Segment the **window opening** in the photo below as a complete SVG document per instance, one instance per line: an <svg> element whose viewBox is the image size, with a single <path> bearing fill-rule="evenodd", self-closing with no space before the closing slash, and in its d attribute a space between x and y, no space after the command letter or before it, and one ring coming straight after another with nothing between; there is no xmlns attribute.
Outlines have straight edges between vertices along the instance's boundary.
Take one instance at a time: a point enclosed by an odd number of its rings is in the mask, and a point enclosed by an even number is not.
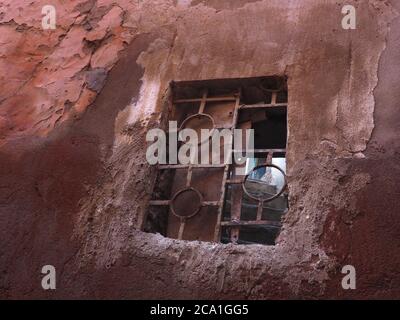
<svg viewBox="0 0 400 320"><path fill-rule="evenodd" d="M159 232L170 238L242 244L251 244L255 243L273 245L280 231L282 218L288 210L288 195L286 173L287 109L288 94L285 77L263 77L257 78L182 82L176 82L171 85L173 94L169 119L177 122L178 133L187 128L193 129L201 138L201 129L221 132L225 129L254 129L254 157L246 158L240 166L234 162L213 164L210 150L210 162L206 163L199 161L192 163L163 164L158 166L159 174L154 193L155 197L151 201L144 230L151 232ZM221 149L221 159L227 156L231 158L237 153L247 152L244 142L242 148L236 151L233 144L228 156ZM198 141L199 150L206 141L207 137ZM240 175L238 169L243 169Z"/></svg>

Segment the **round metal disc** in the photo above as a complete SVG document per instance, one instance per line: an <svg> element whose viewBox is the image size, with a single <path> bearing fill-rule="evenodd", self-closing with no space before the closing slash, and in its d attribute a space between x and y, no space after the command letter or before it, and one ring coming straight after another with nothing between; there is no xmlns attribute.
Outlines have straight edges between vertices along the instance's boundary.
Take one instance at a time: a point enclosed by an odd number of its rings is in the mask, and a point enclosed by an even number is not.
<svg viewBox="0 0 400 320"><path fill-rule="evenodd" d="M198 137L201 137L201 129L209 129L210 133L209 137L208 137L203 140L199 141L199 145L211 138L215 130L215 122L212 116L209 115L204 113L197 113L186 118L182 123L180 127L178 132L184 129L192 129L196 131L198 135ZM188 126L190 123L195 121L196 119L198 123L197 126L193 127ZM211 124L211 128L208 128L203 125L205 121Z"/></svg>
<svg viewBox="0 0 400 320"><path fill-rule="evenodd" d="M171 200L170 205L171 212L177 217L183 219L187 219L191 218L197 214L198 214L202 206L203 198L200 192L196 189L192 187L188 187L183 189L182 189L175 193Z"/></svg>

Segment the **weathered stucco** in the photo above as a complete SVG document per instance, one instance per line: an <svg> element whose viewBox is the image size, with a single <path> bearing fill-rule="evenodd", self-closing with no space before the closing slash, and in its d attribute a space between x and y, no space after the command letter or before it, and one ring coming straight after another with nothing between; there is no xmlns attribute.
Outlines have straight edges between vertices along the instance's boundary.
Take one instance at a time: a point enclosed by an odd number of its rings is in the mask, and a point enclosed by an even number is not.
<svg viewBox="0 0 400 320"><path fill-rule="evenodd" d="M54 1L58 16L56 31L41 30L41 9L46 1L5 1L0 4L0 71L0 166L1 170L0 221L0 297L199 298L279 298L400 297L399 253L398 176L399 143L396 139L400 123L396 111L398 93L397 68L400 27L395 1L321 1L317 0L267 1L176 1L170 0L126 1L90 0ZM145 134L149 128L163 126L171 81L250 77L286 74L289 88L288 125L288 163L290 206L277 246L241 246L179 241L140 231L155 179L156 169L148 166L145 157ZM47 263L56 266L59 282L56 292L44 292L40 286L40 268ZM341 266L352 263L357 269L358 289L350 292L341 289ZM341 9L344 4L353 4L357 9L357 30L343 30Z"/></svg>

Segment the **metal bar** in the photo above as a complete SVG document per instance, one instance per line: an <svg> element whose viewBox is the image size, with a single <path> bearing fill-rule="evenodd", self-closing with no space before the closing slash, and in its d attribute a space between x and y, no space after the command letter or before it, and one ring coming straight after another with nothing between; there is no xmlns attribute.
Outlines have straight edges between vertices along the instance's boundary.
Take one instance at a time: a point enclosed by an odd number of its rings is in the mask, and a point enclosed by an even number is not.
<svg viewBox="0 0 400 320"><path fill-rule="evenodd" d="M186 180L186 187L190 187L192 178L193 166L189 166L188 168Z"/></svg>
<svg viewBox="0 0 400 320"><path fill-rule="evenodd" d="M178 240L182 240L183 236L183 234L186 222L186 219L181 219L180 226L178 234Z"/></svg>
<svg viewBox="0 0 400 320"><path fill-rule="evenodd" d="M288 104L286 103L276 103L274 104L261 104L243 105L239 108L242 109L249 109L266 108L283 107L287 107Z"/></svg>
<svg viewBox="0 0 400 320"><path fill-rule="evenodd" d="M215 228L214 239L215 242L219 242L221 233L221 224L224 205L225 196L226 190L226 183L230 169L231 165L229 165L231 164L225 165L221 189L221 193L220 202L218 210L217 220ZM233 118L232 123L232 128L231 126L232 132L236 128L237 124L240 104L241 93L241 89L239 87L238 93L235 97L236 102L235 105ZM233 142L233 138L232 141L232 147L230 153L230 157L232 157Z"/></svg>
<svg viewBox="0 0 400 320"><path fill-rule="evenodd" d="M226 166L223 164L213 164L215 165L209 164L199 164L197 165L159 165L158 169L160 170L177 169L186 169L190 167L195 168L193 169L202 168L222 168Z"/></svg>
<svg viewBox="0 0 400 320"><path fill-rule="evenodd" d="M186 187L190 187L192 179L193 167L196 162L196 157L198 157L198 154L194 153L191 155L190 163L188 167L186 181Z"/></svg>
<svg viewBox="0 0 400 320"><path fill-rule="evenodd" d="M202 204L202 206L219 206L219 201L203 201Z"/></svg>
<svg viewBox="0 0 400 320"><path fill-rule="evenodd" d="M230 96L226 97L208 97L206 100L206 102L227 102L236 101L236 97L234 96ZM179 104L195 102L202 102L203 98L196 98L192 99L178 99L173 101L174 104Z"/></svg>
<svg viewBox="0 0 400 320"><path fill-rule="evenodd" d="M257 211L257 215L256 220L258 221L262 221L263 204L263 202L261 201L259 201Z"/></svg>
<svg viewBox="0 0 400 320"><path fill-rule="evenodd" d="M287 212L287 209L280 209L271 207L264 204L263 207L263 209L267 209L273 211L279 212L283 214ZM258 203L257 205L248 203L242 203L242 208L247 208L254 209L258 208ZM229 200L226 201L228 202L226 203L231 204L231 201Z"/></svg>
<svg viewBox="0 0 400 320"><path fill-rule="evenodd" d="M243 193L241 186L237 185L233 185L231 191L231 221L236 221L240 220L241 216L242 201ZM231 242L235 244L236 244L239 239L239 235L240 231L239 228L233 228L232 227L230 236L231 238Z"/></svg>
<svg viewBox="0 0 400 320"><path fill-rule="evenodd" d="M230 165L225 165L225 167L222 182L221 192L221 196L220 198L216 225L214 235L214 240L215 242L219 242L220 236L220 224L222 219L222 215L225 197L226 189L226 182L228 175L230 167Z"/></svg>
<svg viewBox="0 0 400 320"><path fill-rule="evenodd" d="M255 242L242 240L239 240L238 243L239 244L251 245L254 244L260 244L259 242ZM222 238L225 240L230 240L227 238Z"/></svg>
<svg viewBox="0 0 400 320"><path fill-rule="evenodd" d="M223 126L215 128L216 130L231 129L231 125L225 125L227 126Z"/></svg>
<svg viewBox="0 0 400 320"><path fill-rule="evenodd" d="M277 92L272 92L271 105L276 105L277 97Z"/></svg>
<svg viewBox="0 0 400 320"><path fill-rule="evenodd" d="M272 164L273 154L273 152L269 152L267 156L266 163L267 164L269 165Z"/></svg>
<svg viewBox="0 0 400 320"><path fill-rule="evenodd" d="M241 184L243 183L243 179L230 179L225 182L228 184Z"/></svg>
<svg viewBox="0 0 400 320"><path fill-rule="evenodd" d="M151 200L150 202L149 200L149 205L154 206L169 206L170 204L170 200Z"/></svg>
<svg viewBox="0 0 400 320"><path fill-rule="evenodd" d="M264 186L266 186L271 185L267 182L266 182L256 179L249 179L251 178L247 179L247 181L252 182L252 183ZM264 191L264 194L271 196L274 196L275 194L276 193L271 193Z"/></svg>
<svg viewBox="0 0 400 320"><path fill-rule="evenodd" d="M246 152L251 153L286 153L286 149L261 149L243 150L238 150L236 149L232 151L235 153L242 153Z"/></svg>
<svg viewBox="0 0 400 320"><path fill-rule="evenodd" d="M262 220L258 220L260 221L223 221L221 222L221 226L228 227L246 226L250 226L255 225L253 226L262 225L266 225L277 226L277 227L281 226L281 223L276 221Z"/></svg>
<svg viewBox="0 0 400 320"><path fill-rule="evenodd" d="M200 114L204 113L204 111L206 104L207 99L208 91L206 88L203 93L203 95L200 106L199 111L198 113Z"/></svg>
<svg viewBox="0 0 400 320"><path fill-rule="evenodd" d="M149 205L154 206L169 206L171 201L169 200L151 200L150 202L149 200ZM202 204L202 206L219 206L219 201L203 201Z"/></svg>

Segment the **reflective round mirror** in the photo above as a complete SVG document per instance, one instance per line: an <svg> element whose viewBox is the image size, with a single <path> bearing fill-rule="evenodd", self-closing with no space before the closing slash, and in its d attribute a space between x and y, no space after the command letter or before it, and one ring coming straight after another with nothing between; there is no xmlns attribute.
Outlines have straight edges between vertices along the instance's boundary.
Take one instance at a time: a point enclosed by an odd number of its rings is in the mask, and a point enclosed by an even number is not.
<svg viewBox="0 0 400 320"><path fill-rule="evenodd" d="M272 165L261 165L256 167L246 176L242 186L244 191L246 195L255 200L266 202L275 199L281 195L284 191L286 187L286 176L284 172L280 167L270 164Z"/></svg>

